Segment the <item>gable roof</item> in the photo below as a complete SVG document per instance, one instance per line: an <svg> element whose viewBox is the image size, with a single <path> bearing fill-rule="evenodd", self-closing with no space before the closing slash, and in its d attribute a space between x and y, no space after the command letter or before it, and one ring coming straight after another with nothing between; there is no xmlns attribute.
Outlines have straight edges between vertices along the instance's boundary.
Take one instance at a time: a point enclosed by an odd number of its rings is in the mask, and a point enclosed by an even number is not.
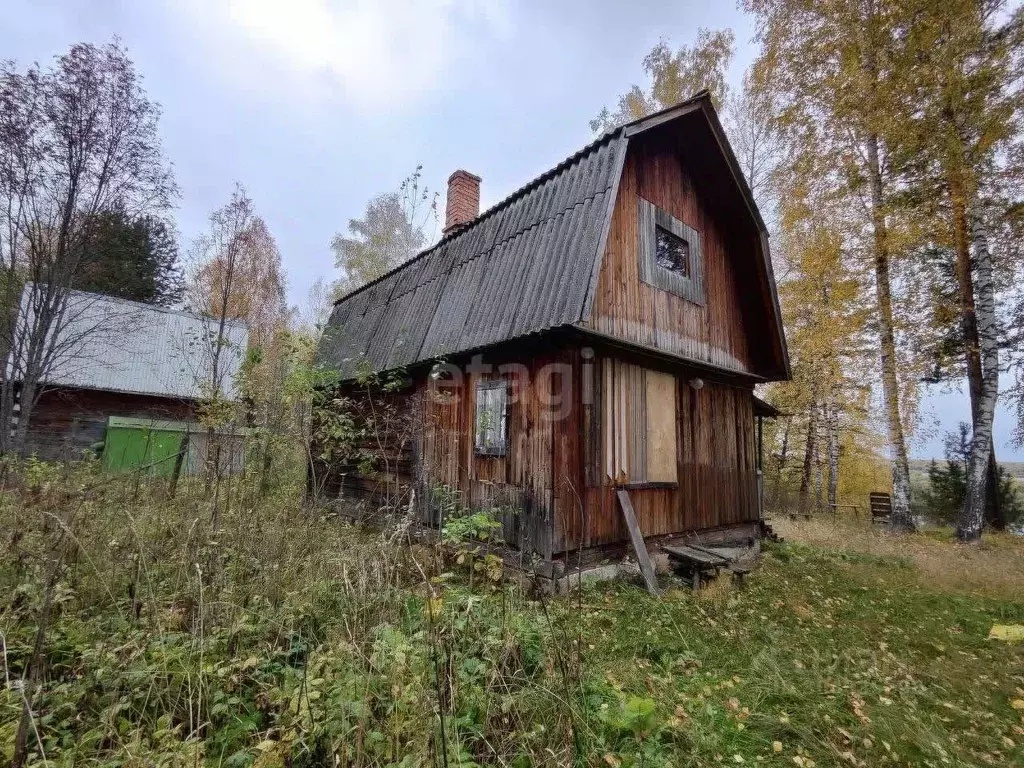
<svg viewBox="0 0 1024 768"><path fill-rule="evenodd" d="M211 379L213 344L218 332L217 320L196 314L104 295L72 290L67 293L66 320L54 345L53 361L42 382L47 386L60 386L185 399L200 399L202 385ZM227 321L224 333L226 339L218 364L221 391L229 398L236 396L235 380L245 355L248 342L248 329L243 321ZM23 289L19 321L31 327L34 315L32 283ZM17 377L19 361L8 359L7 370Z"/></svg>
<svg viewBox="0 0 1024 768"><path fill-rule="evenodd" d="M761 235L766 282L770 287L787 374L789 366L767 246L766 228L705 90L684 102L606 133L401 266L337 300L317 348L316 362L339 370L343 378L352 378L364 365L377 372L472 350L559 327L576 325L589 316L629 138L686 114L702 111Z"/></svg>

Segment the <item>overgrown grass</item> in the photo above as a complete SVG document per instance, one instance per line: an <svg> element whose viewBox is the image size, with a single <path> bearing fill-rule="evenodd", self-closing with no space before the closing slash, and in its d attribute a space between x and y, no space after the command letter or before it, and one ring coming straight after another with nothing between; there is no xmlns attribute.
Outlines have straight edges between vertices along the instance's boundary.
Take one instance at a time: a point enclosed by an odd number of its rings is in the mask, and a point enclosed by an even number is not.
<svg viewBox="0 0 1024 768"><path fill-rule="evenodd" d="M900 559L912 564L921 577L934 587L953 592L962 592L1009 598L1024 596L1024 538L1007 533L986 533L980 543L962 546L955 542L952 529L937 527L923 529L915 534L891 536L882 528L873 528L863 519L827 516L793 520L781 516L772 520L773 527L783 538L829 550Z"/></svg>
<svg viewBox="0 0 1024 768"><path fill-rule="evenodd" d="M161 489L71 475L12 482L0 497L0 614L10 683L0 695L0 754L9 760L24 705L17 683L26 675L48 591L54 605L43 645L45 664L33 701L29 750L33 764L131 766L538 765L959 765L1014 764L1024 760L1024 648L986 639L992 623L1024 623L1024 603L1019 596L977 596L946 588L909 557L796 543L772 546L742 592L722 580L698 594L671 585L665 598L653 599L636 583L594 586L567 598L543 600L481 573L470 589L463 567L432 543L411 541L400 527L381 533L347 526L324 512L302 511L290 492L255 503L240 493L215 532L209 528L212 496L196 485L173 500L161 499Z"/></svg>

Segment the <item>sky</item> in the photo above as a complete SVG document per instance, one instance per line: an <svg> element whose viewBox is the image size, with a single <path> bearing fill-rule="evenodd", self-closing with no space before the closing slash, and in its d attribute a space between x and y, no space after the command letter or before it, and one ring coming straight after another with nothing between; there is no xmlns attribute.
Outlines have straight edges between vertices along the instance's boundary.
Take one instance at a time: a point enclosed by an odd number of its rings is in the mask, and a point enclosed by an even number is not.
<svg viewBox="0 0 1024 768"><path fill-rule="evenodd" d="M102 43L118 37L135 62L150 97L162 105L161 134L181 191L176 217L184 249L204 229L209 212L227 202L236 181L243 184L277 240L288 276L290 304L302 305L314 280L337 277L329 242L375 195L390 192L420 164L427 188L444 193L448 174L461 167L483 177L481 206L488 207L578 149L592 137L587 122L633 83L643 82L642 58L662 37L674 46L692 42L700 26L734 30L737 50L729 78L736 86L756 54L753 24L731 1L495 0L176 0L4 0L0 58L44 63L76 42ZM911 452L918 457L941 456L941 433L969 417L964 394L932 393L923 402L924 427ZM1009 449L1010 416L1004 408L997 420L997 453L1006 460L1024 460L1024 452Z"/></svg>

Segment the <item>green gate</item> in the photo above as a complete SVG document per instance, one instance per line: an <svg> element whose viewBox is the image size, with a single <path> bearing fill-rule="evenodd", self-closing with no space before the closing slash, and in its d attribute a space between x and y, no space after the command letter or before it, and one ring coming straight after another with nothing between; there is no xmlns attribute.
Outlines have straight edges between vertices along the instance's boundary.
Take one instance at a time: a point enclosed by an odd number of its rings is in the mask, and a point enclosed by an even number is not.
<svg viewBox="0 0 1024 768"><path fill-rule="evenodd" d="M186 446L185 438L190 426L187 422L167 421L111 416L108 420L102 456L103 469L115 472L140 471L153 476L172 477L178 455Z"/></svg>

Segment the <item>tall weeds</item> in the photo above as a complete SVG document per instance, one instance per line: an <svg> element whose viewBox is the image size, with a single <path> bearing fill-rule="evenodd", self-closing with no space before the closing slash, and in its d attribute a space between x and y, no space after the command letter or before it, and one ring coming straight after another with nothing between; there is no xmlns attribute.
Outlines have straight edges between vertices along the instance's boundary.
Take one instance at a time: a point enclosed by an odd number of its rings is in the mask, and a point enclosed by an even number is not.
<svg viewBox="0 0 1024 768"><path fill-rule="evenodd" d="M414 542L403 524L382 532L345 524L324 508L301 506L301 489L282 487L260 500L233 486L234 504L206 493L203 481L184 477L172 499L162 479L104 476L90 462L69 468L30 462L11 466L0 494L0 622L11 683L0 697L0 750L18 766L45 759L50 764L185 765L204 760L215 765L341 765L510 763L526 753L564 764L573 744L580 687L566 667L566 637L539 614L521 589L498 578L471 590L438 541ZM220 518L214 526L211 505L221 504Z"/></svg>

